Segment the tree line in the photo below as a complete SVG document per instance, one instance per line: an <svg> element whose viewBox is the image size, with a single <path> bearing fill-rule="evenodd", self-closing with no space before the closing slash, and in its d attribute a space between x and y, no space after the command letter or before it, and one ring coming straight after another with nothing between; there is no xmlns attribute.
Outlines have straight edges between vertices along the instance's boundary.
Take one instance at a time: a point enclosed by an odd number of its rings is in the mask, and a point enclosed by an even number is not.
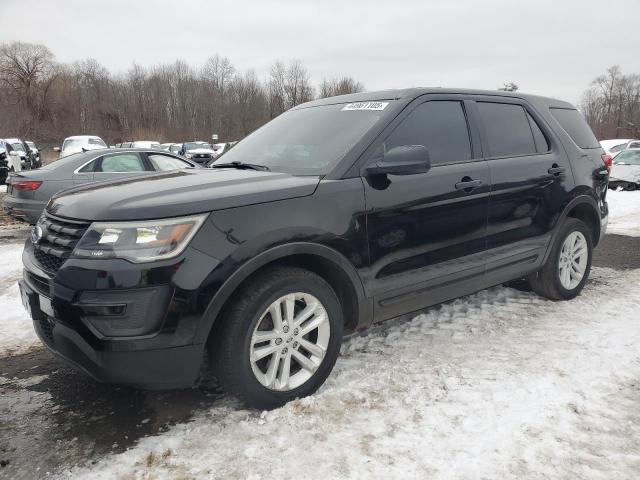
<svg viewBox="0 0 640 480"><path fill-rule="evenodd" d="M612 66L604 74L595 78L590 87L583 95L580 108L598 139L629 138L640 138L640 74L623 74L619 66Z"/></svg>
<svg viewBox="0 0 640 480"><path fill-rule="evenodd" d="M260 79L253 70L239 72L228 58L217 54L212 56L201 67L194 67L180 60L171 63L145 67L134 64L126 73L114 74L94 59L87 59L68 64L57 62L52 52L44 45L15 42L0 46L0 131L3 137L19 136L47 145L57 145L65 136L85 134L99 135L111 144L129 140L144 139L166 141L209 139L212 133L217 133L222 141L238 140L287 109L313 99L363 91L365 86L348 76L324 80L316 88L312 84L309 72L300 60L273 62L266 79Z"/></svg>

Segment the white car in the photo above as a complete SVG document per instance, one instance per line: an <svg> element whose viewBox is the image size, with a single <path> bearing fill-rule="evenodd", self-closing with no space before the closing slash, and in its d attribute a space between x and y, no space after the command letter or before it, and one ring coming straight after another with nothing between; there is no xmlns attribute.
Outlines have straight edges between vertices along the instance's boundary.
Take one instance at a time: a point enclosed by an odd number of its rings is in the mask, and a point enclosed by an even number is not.
<svg viewBox="0 0 640 480"><path fill-rule="evenodd" d="M615 158L621 151L632 148L640 148L640 140L632 139L612 139L608 140L604 140L600 141L600 143L605 152Z"/></svg>
<svg viewBox="0 0 640 480"><path fill-rule="evenodd" d="M72 154L84 151L104 148L108 148L106 143L98 136L93 136L85 135L83 136L76 136L68 137L65 139L61 148L55 146L54 150L60 152L60 158L62 158Z"/></svg>
<svg viewBox="0 0 640 480"><path fill-rule="evenodd" d="M131 148L157 149L161 149L161 144L157 141L133 141L135 142L131 142Z"/></svg>
<svg viewBox="0 0 640 480"><path fill-rule="evenodd" d="M625 190L633 190L640 189L640 148L627 149L619 153L614 160L612 169L610 174L609 187L615 189L621 188Z"/></svg>

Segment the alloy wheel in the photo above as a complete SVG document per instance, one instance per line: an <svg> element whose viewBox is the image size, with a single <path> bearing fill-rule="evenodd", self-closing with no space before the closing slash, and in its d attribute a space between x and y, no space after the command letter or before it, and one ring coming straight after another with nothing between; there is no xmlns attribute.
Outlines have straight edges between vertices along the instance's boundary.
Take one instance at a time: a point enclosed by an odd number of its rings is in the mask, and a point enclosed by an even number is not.
<svg viewBox="0 0 640 480"><path fill-rule="evenodd" d="M298 292L285 295L274 301L261 315L252 334L249 352L251 367L256 379L267 389L280 391L290 391L302 385L312 377L324 360L330 337L330 323L326 309L316 297L307 293Z"/></svg>
<svg viewBox="0 0 640 480"><path fill-rule="evenodd" d="M563 287L568 290L572 290L578 286L582 280L584 276L588 261L588 245L585 237L580 231L574 231L567 236L563 244L559 257L558 272L560 280Z"/></svg>

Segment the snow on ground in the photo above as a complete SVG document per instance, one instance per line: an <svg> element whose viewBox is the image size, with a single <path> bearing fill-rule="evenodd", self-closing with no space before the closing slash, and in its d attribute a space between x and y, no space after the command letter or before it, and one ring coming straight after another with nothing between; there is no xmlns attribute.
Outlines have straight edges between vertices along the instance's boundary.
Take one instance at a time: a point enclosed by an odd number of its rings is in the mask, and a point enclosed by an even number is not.
<svg viewBox="0 0 640 480"><path fill-rule="evenodd" d="M21 260L22 244L14 244L0 245L0 357L23 352L40 343L34 331L31 321L22 304L17 282L22 275L22 265Z"/></svg>
<svg viewBox="0 0 640 480"><path fill-rule="evenodd" d="M607 233L623 235L640 236L640 191L617 191L609 190L606 197L609 205L610 217Z"/></svg>
<svg viewBox="0 0 640 480"><path fill-rule="evenodd" d="M176 426L164 434L143 439L129 451L105 458L96 465L67 472L65 476L96 479L125 478L283 478L514 478L636 478L640 467L640 324L637 313L640 308L640 271L622 272L597 268L583 294L572 302L550 302L535 295L501 287L495 288L437 307L408 321L397 320L371 329L367 335L347 338L335 369L319 393L270 412L247 411L228 397L190 422Z"/></svg>
<svg viewBox="0 0 640 480"><path fill-rule="evenodd" d="M0 193L6 193L7 191L7 185L5 184L0 184Z"/></svg>

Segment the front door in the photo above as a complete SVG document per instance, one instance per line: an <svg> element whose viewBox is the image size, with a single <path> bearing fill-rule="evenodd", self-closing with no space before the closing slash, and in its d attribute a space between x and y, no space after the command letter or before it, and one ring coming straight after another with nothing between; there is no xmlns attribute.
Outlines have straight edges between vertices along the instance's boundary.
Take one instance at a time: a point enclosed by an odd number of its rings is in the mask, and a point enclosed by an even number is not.
<svg viewBox="0 0 640 480"><path fill-rule="evenodd" d="M374 299L376 321L412 311L480 289L485 266L486 227L490 186L489 168L480 151L477 133L470 130L465 102L454 97L434 96L439 99L420 100L408 108L374 149L370 162L392 148L405 145L424 145L428 150L432 165L428 172L414 175L388 175L383 179L364 176L363 181L365 188L370 265L366 280L367 291Z"/></svg>

